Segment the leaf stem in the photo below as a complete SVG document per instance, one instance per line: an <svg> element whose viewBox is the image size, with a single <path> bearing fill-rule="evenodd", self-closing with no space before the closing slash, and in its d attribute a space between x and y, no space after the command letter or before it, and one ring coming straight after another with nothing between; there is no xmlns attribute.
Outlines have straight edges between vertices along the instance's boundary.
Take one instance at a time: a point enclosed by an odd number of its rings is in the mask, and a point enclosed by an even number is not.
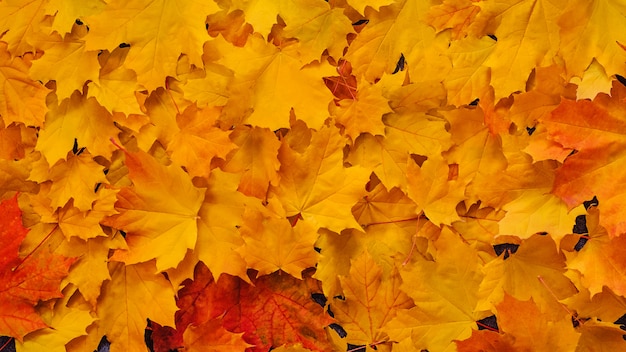
<svg viewBox="0 0 626 352"><path fill-rule="evenodd" d="M483 328L494 332L498 332L499 334L499 330L492 327L488 325L482 323L478 321L477 320L476 324L481 327L483 327Z"/></svg>
<svg viewBox="0 0 626 352"><path fill-rule="evenodd" d="M363 224L362 226L364 227L368 227L374 225L378 225L391 224L395 223L406 222L410 221L419 220L420 216L416 216L418 217L414 217L406 219L394 220L378 222L375 222L367 224Z"/></svg>
<svg viewBox="0 0 626 352"><path fill-rule="evenodd" d="M5 343L0 347L0 351L4 351L5 348L9 345L11 341L13 341L14 338L13 337L9 337Z"/></svg>
<svg viewBox="0 0 626 352"><path fill-rule="evenodd" d="M412 237L412 244L409 252L406 259L403 261L402 266L406 266L409 262L411 258L416 247L416 243L419 231L420 231L421 227L419 222L420 218L423 213L424 212L420 212L417 217L416 228L415 234Z"/></svg>
<svg viewBox="0 0 626 352"><path fill-rule="evenodd" d="M583 322L579 320L576 314L575 314L568 308L562 303L561 303L556 295L552 290L546 283L541 275L536 276L541 283L548 291L561 307L574 319L580 324L584 323Z"/></svg>

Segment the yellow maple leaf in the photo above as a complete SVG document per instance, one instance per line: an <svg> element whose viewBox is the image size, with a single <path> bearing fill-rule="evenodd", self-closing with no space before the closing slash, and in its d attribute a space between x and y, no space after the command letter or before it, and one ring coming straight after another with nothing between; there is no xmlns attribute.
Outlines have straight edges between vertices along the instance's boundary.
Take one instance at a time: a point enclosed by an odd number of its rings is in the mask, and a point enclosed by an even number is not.
<svg viewBox="0 0 626 352"><path fill-rule="evenodd" d="M568 77L575 76L581 77L584 72L592 62L594 56L598 63L603 66L609 76L623 71L623 64L626 59L626 52L620 45L626 44L626 23L623 18L626 11L626 5L620 1L609 1L599 0L585 1L587 0L567 1L562 16L557 20L560 28L561 44L558 50L559 56L565 60Z"/></svg>
<svg viewBox="0 0 626 352"><path fill-rule="evenodd" d="M87 239L106 235L103 231L100 223L103 219L116 213L113 206L116 200L116 195L119 190L110 189L102 187L97 191L98 198L92 204L89 210L83 211L74 206L73 201L66 203L64 207L57 210L58 222L59 227L68 240L72 237L78 237L85 240Z"/></svg>
<svg viewBox="0 0 626 352"><path fill-rule="evenodd" d="M51 111L47 114L44 126L40 133L35 149L43 154L49 164L54 165L59 159L65 159L68 152L73 149L74 143L81 147L86 147L93 157L100 155L109 158L115 146L108 140L118 135L119 131L114 125L110 114L93 98L87 98L76 90L71 97L63 100L60 105L51 108Z"/></svg>
<svg viewBox="0 0 626 352"><path fill-rule="evenodd" d="M43 125L44 116L47 110L45 99L49 90L39 83L30 78L27 73L29 69L29 64L19 57L12 58L6 43L0 41L0 115L4 121L4 125L7 126L14 122L21 122L28 126L32 126L39 127Z"/></svg>
<svg viewBox="0 0 626 352"><path fill-rule="evenodd" d="M45 6L48 0L34 0L28 1L14 0L4 1L0 3L0 30L2 41L8 44L8 50L11 54L10 56L18 57L28 52L34 52L37 48L37 42L44 35L49 33L48 25L46 19L46 15Z"/></svg>
<svg viewBox="0 0 626 352"><path fill-rule="evenodd" d="M197 225L198 212L204 197L203 191L193 186L188 175L177 166L165 166L143 151L134 152L125 151L125 164L129 170L129 176L133 183L132 187L122 188L117 195L118 200L114 205L120 213L105 220L108 225L127 231L128 250L118 250L111 259L130 264L145 262L156 257L156 266L160 271L177 266L183 259L187 250L195 247L198 232Z"/></svg>
<svg viewBox="0 0 626 352"><path fill-rule="evenodd" d="M88 96L94 96L110 113L121 112L127 115L143 113L138 103L137 92L140 88L136 81L136 76L135 72L123 66L129 50L129 47L117 47L111 53L104 51L98 53L98 61L100 66L99 75L88 84Z"/></svg>
<svg viewBox="0 0 626 352"><path fill-rule="evenodd" d="M413 307L413 301L405 293L400 290L401 280L398 272L394 270L387 276L383 278L383 272L366 250L351 261L349 276L340 278L344 295L343 299L334 299L330 306L339 324L343 327L347 334L347 341L354 345L377 345L389 339L384 330L386 324L394 318L396 312Z"/></svg>
<svg viewBox="0 0 626 352"><path fill-rule="evenodd" d="M305 220L312 223L316 228L323 227L338 232L346 228L361 228L352 215L350 210L352 206L365 192L364 186L369 176L369 172L361 167L351 167L347 168L343 166L343 147L346 141L336 131L334 127L326 126L313 134L309 147L301 154L291 149L287 144L283 143L279 151L279 158L281 165L279 172L280 180L278 186L270 185L270 197L275 195L283 205L288 216L300 215Z"/></svg>
<svg viewBox="0 0 626 352"><path fill-rule="evenodd" d="M338 59L343 55L343 49L347 45L346 36L350 33L354 32L350 21L343 13L343 8L333 8L326 2L307 0L299 0L289 9L295 9L297 5L298 11L293 10L281 12L281 16L286 24L283 35L287 37L296 37L301 44L298 48L302 61L306 63L316 60L320 60L322 53L326 50L331 57Z"/></svg>
<svg viewBox="0 0 626 352"><path fill-rule="evenodd" d="M60 100L70 97L75 90L81 91L84 84L88 81L93 81L98 79L98 51L86 51L84 38L88 31L85 25L78 25L74 24L71 32L62 37L58 35L51 36L42 57L34 61L29 71L32 78L44 82L51 80L56 81L56 96Z"/></svg>
<svg viewBox="0 0 626 352"><path fill-rule="evenodd" d="M494 87L496 98L505 97L516 91L523 91L529 75L534 67L548 65L552 63L561 42L557 21L561 16L569 1L563 0L551 1L537 0L529 1L512 0L495 3L489 2L480 2L481 10L477 16L476 21L480 23L487 22L487 27L482 34L494 34L499 40L485 62L487 66L491 67L491 85ZM497 27L496 23L506 23Z"/></svg>
<svg viewBox="0 0 626 352"><path fill-rule="evenodd" d="M480 299L477 306L478 310L488 310L502 301L506 293L519 300L527 300L532 298L544 313L549 313L554 317L561 316L562 309L556 298L561 299L572 295L575 291L575 287L569 279L564 276L565 268L565 257L557 251L553 238L548 236L534 235L523 241L515 253L508 255L506 259L501 255L487 263L484 268L485 274L484 280L481 282L479 291ZM551 305L556 309L550 309Z"/></svg>
<svg viewBox="0 0 626 352"><path fill-rule="evenodd" d="M199 108L204 108L208 106L223 106L228 102L229 96L227 88L233 77L233 72L221 65L210 63L205 63L203 72L204 76L198 78L194 77L186 80L182 87L185 98L196 103Z"/></svg>
<svg viewBox="0 0 626 352"><path fill-rule="evenodd" d="M120 44L125 43L131 46L128 56L127 65L136 72L138 82L151 91L164 84L166 76L176 76L176 63L181 53L187 55L192 63L201 66L202 45L209 38L205 28L206 16L220 9L213 1L182 2L167 0L135 0L129 1L109 1L103 11L85 18L85 22L90 26L90 32L86 40L87 50L107 49L111 51Z"/></svg>
<svg viewBox="0 0 626 352"><path fill-rule="evenodd" d="M444 35L436 37L434 29L425 23L422 19L428 10L428 3L419 1L403 0L380 8L380 12L365 11L365 15L369 21L348 48L345 59L351 62L357 79L363 76L368 81L373 83L385 73L393 72L402 54L411 68L430 67L429 71L420 71L423 79L434 78L443 79L449 67L449 61L441 55L442 49L449 45Z"/></svg>
<svg viewBox="0 0 626 352"><path fill-rule="evenodd" d="M83 152L78 155L73 154L69 154L66 160L62 160L54 165L50 170L50 179L52 183L49 195L51 199L51 206L54 208L64 207L68 200L73 199L73 205L81 211L86 211L92 209L92 203L100 197L94 190L97 184L107 182L105 175L103 172L104 167L96 163L88 152Z"/></svg>
<svg viewBox="0 0 626 352"><path fill-rule="evenodd" d="M491 68L485 63L495 49L496 42L488 37L478 38L472 37L468 37L464 39L455 41L451 43L448 53L452 63L452 68L449 74L445 78L443 82L447 90L448 102L455 105L460 106L471 103L474 99L482 99L489 94L489 87L491 79Z"/></svg>
<svg viewBox="0 0 626 352"><path fill-rule="evenodd" d="M344 127L344 133L354 141L362 133L369 133L373 135L384 135L385 126L383 123L383 116L388 113L392 112L387 99L383 97L380 87L364 82L360 86L354 99L343 99L338 101L335 106L331 106L331 114L335 117L336 121Z"/></svg>
<svg viewBox="0 0 626 352"><path fill-rule="evenodd" d="M249 267L259 271L259 275L266 275L278 270L281 270L297 278L302 278L301 272L310 267L314 267L317 261L317 253L313 250L314 244L318 237L316 229L310 224L305 221L299 221L295 226L291 225L287 219L265 218L261 215L252 216L248 215L245 224L241 229L242 238L245 244L237 250L246 261Z"/></svg>
<svg viewBox="0 0 626 352"><path fill-rule="evenodd" d="M458 166L454 165L448 165L442 158L425 160L421 167L416 164L414 160L410 159L407 167L408 189L408 196L415 201L433 223L450 225L453 221L460 220L456 211L456 205L465 198L465 181L456 179L455 173Z"/></svg>
<svg viewBox="0 0 626 352"><path fill-rule="evenodd" d="M98 303L98 299L101 294L101 288L103 283L111 278L108 267L107 266L110 248L118 247L117 240L102 236L85 240L75 238L65 242L60 251L65 255L76 257L78 258L74 264L66 280L76 286L84 298L92 307L96 307Z"/></svg>
<svg viewBox="0 0 626 352"><path fill-rule="evenodd" d="M576 270L580 272L582 276L581 280L589 290L591 296L596 295L603 290L603 287L607 287L620 296L626 295L626 287L623 278L626 271L626 267L621 259L625 248L623 243L626 239L624 235L613 238L609 236L606 229L600 226L601 213L596 209L590 209L586 219L589 240L577 255L568 257L568 268ZM590 261L595 262L590 265Z"/></svg>
<svg viewBox="0 0 626 352"><path fill-rule="evenodd" d="M207 176L211 169L211 162L213 158L225 158L230 151L237 147L229 138L230 132L222 130L215 126L217 117L219 116L220 110L215 108L206 108L201 110L192 104L181 114L177 116L177 123L180 130L173 137L171 141L167 146L167 150L171 155L173 161L184 167L190 176Z"/></svg>
<svg viewBox="0 0 626 352"><path fill-rule="evenodd" d="M221 169L227 172L238 173L242 174L239 185L238 190L244 194L262 199L266 198L269 185L277 183L279 179L277 171L280 165L278 158L278 151L280 143L272 132L266 128L262 128L256 127L252 128L244 127L239 127L232 132L230 136L231 140L240 147L233 151L228 155Z"/></svg>
<svg viewBox="0 0 626 352"><path fill-rule="evenodd" d="M99 328L111 343L110 352L135 351L142 350L145 346L143 338L147 320L149 319L163 325L174 326L174 314L177 309L174 298L175 293L170 284L161 274L157 273L153 262L132 265L110 262L111 280L104 284L100 300L98 302L100 309L98 310Z"/></svg>
<svg viewBox="0 0 626 352"><path fill-rule="evenodd" d="M292 44L282 48L277 47L254 34L248 40L244 48L236 48L225 41L216 39L214 45L222 57L218 62L232 69L236 73L229 89L231 93L228 105L233 104L250 106L252 111L245 121L250 124L275 130L289 125L289 115L292 108L298 118L304 121L312 128L319 128L327 117L327 106L332 100L332 94L325 87L321 77L331 76L336 72L328 62L308 64L300 59L298 51L299 43Z"/></svg>
<svg viewBox="0 0 626 352"><path fill-rule="evenodd" d="M244 225L243 215L247 205L254 206L254 198L249 198L237 191L240 181L239 176L226 173L216 168L210 174L203 202L198 213L199 218L198 225L198 239L195 246L194 252L198 259L205 263L217 280L224 273L239 277L245 281L249 281L247 273L247 263L236 250L245 243L238 229Z"/></svg>
<svg viewBox="0 0 626 352"><path fill-rule="evenodd" d="M86 334L86 329L95 319L88 311L66 306L72 295L66 292L66 296L54 303L54 308L50 307L42 307L40 313L43 317L48 327L34 332L26 336L23 342L16 342L16 349L26 352L33 352L45 350L52 352L66 352L65 345L75 338Z"/></svg>
<svg viewBox="0 0 626 352"><path fill-rule="evenodd" d="M45 6L47 14L54 16L54 20L50 29L59 33L60 35L71 31L73 26L77 19L83 18L98 13L104 9L106 5L105 0L48 0Z"/></svg>
<svg viewBox="0 0 626 352"><path fill-rule="evenodd" d="M401 288L415 302L415 307L398 312L396 317L387 326L385 330L395 342L410 338L413 349L420 350L454 351L454 339L464 339L469 337L477 319L481 319L480 312L476 308L479 298L478 288L483 277L476 251L463 242L458 235L449 230L443 230L439 238L435 241L436 255L433 261L426 260L419 255L413 255L411 265L400 271L403 283ZM464 258L462 266L457 265L458 258ZM435 327L439 332L435 334L431 333Z"/></svg>
<svg viewBox="0 0 626 352"><path fill-rule="evenodd" d="M480 8L474 4L478 1L472 0L443 0L441 4L432 6L429 11L427 19L427 22L440 31L447 29L452 29L452 38L459 39L468 35L468 28L474 20L477 14L480 10Z"/></svg>

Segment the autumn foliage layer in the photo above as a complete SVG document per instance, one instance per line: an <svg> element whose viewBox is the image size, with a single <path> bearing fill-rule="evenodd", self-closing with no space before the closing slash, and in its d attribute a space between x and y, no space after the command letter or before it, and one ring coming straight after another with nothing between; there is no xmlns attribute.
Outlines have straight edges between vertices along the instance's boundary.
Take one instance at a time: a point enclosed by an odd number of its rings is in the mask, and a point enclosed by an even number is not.
<svg viewBox="0 0 626 352"><path fill-rule="evenodd" d="M19 351L362 351L626 351L626 93L626 6L622 0L135 0L0 0L0 337Z"/></svg>

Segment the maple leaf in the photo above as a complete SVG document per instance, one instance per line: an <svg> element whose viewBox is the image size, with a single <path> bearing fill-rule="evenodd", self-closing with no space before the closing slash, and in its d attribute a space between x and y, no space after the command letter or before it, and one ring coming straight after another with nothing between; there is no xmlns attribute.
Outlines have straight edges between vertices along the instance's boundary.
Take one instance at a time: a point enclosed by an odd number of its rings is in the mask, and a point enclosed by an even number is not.
<svg viewBox="0 0 626 352"><path fill-rule="evenodd" d="M50 165L54 165L58 160L66 158L68 152L72 150L75 143L79 146L86 147L93 156L101 155L109 158L115 147L108 141L120 132L114 125L110 114L93 98L88 98L78 92L74 92L70 98L65 99L57 106L53 106L46 116L46 121L40 133L35 149L42 153Z"/></svg>
<svg viewBox="0 0 626 352"><path fill-rule="evenodd" d="M488 180L484 179L477 183L477 188L485 189L480 192L482 204L503 210L507 212L503 219L499 221L499 233L515 235L521 238L527 238L536 233L544 232L550 234L558 244L563 236L571 232L572 225L575 221L576 217L584 213L584 207L581 206L568 211L566 204L562 200L550 193L554 182L554 172L557 165L553 162L544 162L532 163L531 157L523 153L514 153L507 157L508 163L507 170L495 175Z"/></svg>
<svg viewBox="0 0 626 352"><path fill-rule="evenodd" d="M34 306L38 301L61 297L62 295L59 289L60 280L67 275L68 269L75 260L45 252L41 252L36 255L23 258L18 257L18 250L28 231L22 224L22 214L17 202L17 194L10 199L0 202L0 220L2 224L0 238L2 249L0 255L2 269L0 291L0 304L5 307L0 314L0 334L16 337L21 342L27 333L46 327L45 323L35 311Z"/></svg>
<svg viewBox="0 0 626 352"><path fill-rule="evenodd" d="M462 108L443 113L449 122L451 138L454 146L443 154L449 165L458 163L458 174L456 178L462 182L469 182L465 193L471 202L479 199L480 188L472 185L481 179L488 180L494 175L506 169L507 161L502 146L502 139L499 134L491 132L486 122L488 112L481 109Z"/></svg>
<svg viewBox="0 0 626 352"><path fill-rule="evenodd" d="M625 43L626 39L624 35L626 28L623 20L626 9L622 3L611 1L607 2L593 0L595 1L581 1L567 2L567 7L564 8L563 14L558 20L562 44L559 48L559 55L567 60L567 68L568 76L576 76L581 77L583 72L591 63L594 57L606 70L608 75L612 75L620 71L626 56L626 52L620 47L619 43Z"/></svg>
<svg viewBox="0 0 626 352"><path fill-rule="evenodd" d="M68 307L67 304L72 295L66 294L64 298L57 301L53 308L42 307L39 310L48 327L31 333L26 336L23 342L17 342L16 346L20 351L31 352L44 350L54 352L66 352L65 345L75 338L86 334L86 329L95 319L88 311L75 308Z"/></svg>
<svg viewBox="0 0 626 352"><path fill-rule="evenodd" d="M435 159L427 159L419 168L413 160L409 161L407 168L407 177L409 178L408 191L408 196L416 202L423 210L427 217L436 224L445 224L449 225L454 221L459 220L458 216L455 209L457 204L465 198L465 183L461 180L457 180L456 172L457 166L453 165L447 165L443 159L439 158Z"/></svg>
<svg viewBox="0 0 626 352"><path fill-rule="evenodd" d="M317 253L313 250L314 244L318 237L316 229L310 224L305 221L299 221L293 228L287 219L265 218L261 216L248 215L245 223L241 230L242 239L246 243L237 250L246 261L249 267L258 271L260 276L281 270L295 277L300 277L303 270L315 266L317 259Z"/></svg>
<svg viewBox="0 0 626 352"><path fill-rule="evenodd" d="M478 289L483 276L479 262L467 260L471 265L456 266L457 257L468 258L476 258L477 252L461 241L459 237L451 231L445 229L434 244L437 249L435 261L428 261L418 255L414 256L412 265L406 270L401 270L402 282L401 290L414 300L415 306L408 310L399 311L396 317L387 326L385 330L393 341L399 341L409 338L412 342L413 348L433 350L450 350L452 340L468 338L476 320L480 318L479 311L476 306L479 301ZM432 335L431 331L435 326L442 331ZM422 279L414 281L414 277Z"/></svg>
<svg viewBox="0 0 626 352"><path fill-rule="evenodd" d="M277 187L270 186L270 196L276 196L284 206L287 216L300 215L306 221L310 221L316 228L323 227L338 232L346 228L360 228L350 212L352 206L364 192L364 185L367 181L369 174L365 169L358 167L343 168L343 153L344 139L337 133L333 133L337 129L326 126L313 134L310 144L303 154L294 151L287 144L283 143L279 151L279 158L281 165L279 172L280 182Z"/></svg>
<svg viewBox="0 0 626 352"><path fill-rule="evenodd" d="M9 44L8 49L11 53L11 56L18 57L28 52L34 52L36 48L36 43L46 31L47 28L45 18L46 14L45 5L47 1L43 0L22 1L18 0L0 2L0 34L2 41Z"/></svg>
<svg viewBox="0 0 626 352"><path fill-rule="evenodd" d="M45 82L53 79L56 83L56 93L59 101L71 96L75 89L80 90L85 82L90 81L98 80L98 51L86 51L84 38L87 34L88 30L85 25L74 25L71 32L67 34L63 37L59 36L53 37L49 44L50 48L45 48L45 54L39 59L34 61L32 66L29 71L31 76L37 80Z"/></svg>
<svg viewBox="0 0 626 352"><path fill-rule="evenodd" d="M527 300L531 298L540 308L544 312L550 312L556 316L562 315L560 309L549 309L550 306L561 305L557 300L571 296L575 291L573 283L563 274L565 270L565 257L557 251L553 240L550 236L534 235L528 239L523 240L517 251L505 259L502 255L492 260L485 265L485 276L480 285L479 294L481 298L478 303L477 308L481 310L487 310L500 303L507 294L518 300Z"/></svg>
<svg viewBox="0 0 626 352"><path fill-rule="evenodd" d="M91 50L107 49L111 51L121 43L126 43L131 46L126 65L137 73L137 81L151 91L164 84L166 76L175 76L177 60L181 53L187 55L192 63L201 66L202 45L208 38L205 28L206 15L220 10L213 1L197 1L186 3L164 0L152 1L136 0L131 2L121 1L109 1L103 11L85 18L85 22L90 26L90 32L86 40L86 49Z"/></svg>
<svg viewBox="0 0 626 352"><path fill-rule="evenodd" d="M222 168L225 172L241 173L242 175L239 185L238 190L244 194L262 199L266 198L268 188L270 184L275 184L280 180L277 172L280 165L278 158L278 151L280 143L272 132L266 128L253 127L255 128L240 127L233 131L230 135L231 140L239 147L233 151L228 155Z"/></svg>
<svg viewBox="0 0 626 352"><path fill-rule="evenodd" d="M66 243L64 250L67 254L77 258L66 280L74 284L78 289L86 301L94 307L98 305L97 300L101 293L101 288L103 283L111 278L107 265L109 254L109 248L116 248L115 241L107 237L97 237L86 240L73 239Z"/></svg>
<svg viewBox="0 0 626 352"><path fill-rule="evenodd" d="M72 1L68 2L63 0L48 0L45 6L47 14L54 15L54 20L51 27L51 31L55 31L61 34L71 32L73 26L77 21L75 20L82 18L101 12L104 8L106 4L103 0L98 0Z"/></svg>
<svg viewBox="0 0 626 352"><path fill-rule="evenodd" d="M111 52L103 51L98 53L98 62L100 67L97 79L92 79L89 83L88 95L95 97L110 113L121 112L127 115L134 114L141 114L142 112L137 102L137 93L139 86L136 82L136 73L123 65L128 54L129 48L119 46Z"/></svg>
<svg viewBox="0 0 626 352"><path fill-rule="evenodd" d="M155 273L154 262L149 262L131 265L126 265L122 263L110 262L109 267L111 274L111 280L105 283L102 288L102 292L98 302L99 327L111 342L111 352L126 351L137 351L145 348L143 337L147 318L164 325L174 325L174 315L176 308L174 297L175 293L170 284L161 274Z"/></svg>
<svg viewBox="0 0 626 352"><path fill-rule="evenodd" d="M399 187L405 191L407 190L407 167L411 154L438 157L442 151L448 149L451 144L449 133L445 129L445 121L426 114L403 113L387 115L382 119L385 126L385 137L365 134L356 140L347 161L355 165L360 165L373 170L377 176L387 188Z"/></svg>
<svg viewBox="0 0 626 352"><path fill-rule="evenodd" d="M606 322L602 322L598 320L591 320L593 321L588 321L580 327L581 334L578 343L578 348L582 350L591 350L597 346L601 346L608 349L623 349L625 345L623 335L624 330L620 329L617 325Z"/></svg>
<svg viewBox="0 0 626 352"><path fill-rule="evenodd" d="M351 62L357 79L362 76L368 81L373 83L385 73L392 73L402 53L411 67L432 66L429 73L424 72L426 77L435 78L431 76L443 78L449 67L449 62L439 54L437 48L441 45L447 46L447 42L443 36L435 38L435 30L422 20L422 14L428 13L427 3L404 0L381 7L379 12L369 11L363 12L369 21L348 48L345 59Z"/></svg>
<svg viewBox="0 0 626 352"><path fill-rule="evenodd" d="M299 343L311 350L318 351L328 350L329 346L324 327L334 321L311 298L307 282L279 272L258 278L250 277L252 284L245 283L242 279L223 274L216 282L209 270L202 263L195 267L194 280L186 281L178 296L177 304L181 308L176 314L176 324L178 333L183 333L185 344L192 343L198 339L205 341L206 337L202 337L201 330L210 335L215 334L241 347L242 341L235 336L242 334L244 342L254 346L248 350L255 351L265 350L272 346L291 345ZM237 335L229 334L219 329L220 325L227 330ZM312 280L307 275L304 280ZM188 333L187 329L196 329Z"/></svg>
<svg viewBox="0 0 626 352"><path fill-rule="evenodd" d="M7 49L7 44L0 41L0 115L4 121L4 125L7 126L14 122L21 122L28 126L33 126L40 127L43 123L43 118L47 109L45 102L46 95L48 94L48 89L28 76L29 64L19 57L12 58L11 54Z"/></svg>
<svg viewBox="0 0 626 352"><path fill-rule="evenodd" d="M284 29L283 35L287 37L296 37L301 44L298 49L301 54L303 62L309 62L320 59L325 49L330 56L337 59L343 55L343 49L347 44L346 37L349 33L353 33L351 22L343 13L343 8L332 8L328 3L308 0L298 0L295 5L300 9L297 11L284 11L280 13L281 18L285 21L286 25Z"/></svg>
<svg viewBox="0 0 626 352"><path fill-rule="evenodd" d="M366 250L352 261L350 267L350 276L340 278L344 296L340 299L334 299L330 306L339 324L343 327L347 334L347 341L355 345L365 345L374 346L389 339L383 331L386 324L394 318L396 312L410 308L414 305L412 299L399 289L402 282L397 271L392 271L390 277L383 278L383 272Z"/></svg>
<svg viewBox="0 0 626 352"><path fill-rule="evenodd" d="M215 170L211 172L203 202L198 213L199 218L198 225L198 239L195 246L195 252L198 259L205 263L214 275L219 278L221 274L226 273L239 277L245 280L249 279L246 272L247 267L246 262L236 250L244 244L243 238L238 230L244 223L243 215L247 205L253 204L252 200L236 190L240 183L238 178L225 173L219 170Z"/></svg>
<svg viewBox="0 0 626 352"><path fill-rule="evenodd" d="M353 141L362 133L369 133L373 135L384 135L384 126L382 118L385 114L392 112L387 100L382 96L380 87L366 83L363 83L358 90L354 99L343 99L337 102L337 106L330 110L338 123L344 126L346 135L350 137Z"/></svg>
<svg viewBox="0 0 626 352"><path fill-rule="evenodd" d="M89 152L83 152L78 155L71 153L67 158L56 163L50 170L50 179L52 182L49 195L51 199L51 206L54 208L63 207L71 198L73 201L73 205L81 211L86 211L92 209L92 203L101 197L94 190L97 184L101 184L107 182L106 178L103 172L104 167L95 162Z"/></svg>
<svg viewBox="0 0 626 352"><path fill-rule="evenodd" d="M553 65L546 67L537 67L528 79L526 92L514 95L514 102L511 108L510 113L512 120L520 126L534 126L540 118L548 114L560 103L561 97L572 99L576 99L576 85L567 82L562 78L563 68L557 65Z"/></svg>
<svg viewBox="0 0 626 352"><path fill-rule="evenodd" d="M559 319L553 319L544 315L539 308L531 299L527 301L519 301L506 294L503 300L497 307L498 324L499 328L506 333L515 336L516 348L531 350L540 345L544 351L549 351L555 348L570 350L576 346L579 334L574 328L571 317L564 312ZM540 324L525 324L529 321L535 320L538 317L543 317Z"/></svg>
<svg viewBox="0 0 626 352"><path fill-rule="evenodd" d="M112 216L106 220L107 225L128 231L126 239L129 249L116 252L112 258L130 264L145 262L156 257L157 268L161 271L178 265L188 249L194 248L197 237L197 215L204 197L202 190L195 187L185 172L174 166L165 166L143 151L131 152L125 150L125 164L128 168L130 177L134 186L122 188L117 194L118 201L114 204L120 214ZM160 190L159 194L154 190Z"/></svg>
<svg viewBox="0 0 626 352"><path fill-rule="evenodd" d="M621 167L624 162L623 146L625 141L626 127L623 117L626 105L620 98L626 97L626 90L620 83L614 83L611 97L600 93L593 102L586 100L574 101L563 99L558 107L542 120L547 128L550 138L568 148L575 148L578 152L565 160L562 167L557 170L553 193L563 199L570 209L595 196L601 201L600 209L604 212L601 220L611 236L616 236L626 231L626 222L621 216L621 206L624 195L621 189L604 186L610 184L618 184L623 182Z"/></svg>
<svg viewBox="0 0 626 352"><path fill-rule="evenodd" d="M431 7L428 14L427 22L440 31L447 29L452 29L452 35L453 39L460 39L468 34L468 28L475 18L477 14L481 9L480 7L475 5L476 1L470 0L443 0L442 4L436 5Z"/></svg>
<svg viewBox="0 0 626 352"><path fill-rule="evenodd" d="M626 287L622 279L626 268L621 258L624 247L622 242L626 241L626 237L622 236L611 238L606 229L600 226L600 213L597 209L593 210L590 209L586 224L588 231L589 240L578 255L568 259L568 268L578 270L582 275L582 281L589 291L592 296L602 291L603 287L608 287L614 292L621 296L626 295ZM594 262L594 265L589 265L590 260Z"/></svg>
<svg viewBox="0 0 626 352"><path fill-rule="evenodd" d="M229 94L227 88L233 77L233 72L221 65L213 63L205 63L203 73L203 77L190 77L183 85L183 93L186 99L196 103L199 108L204 108L208 106L223 106L228 102Z"/></svg>
<svg viewBox="0 0 626 352"><path fill-rule="evenodd" d="M292 108L298 118L306 122L310 127L319 128L327 117L326 111L328 103L332 100L332 95L324 87L324 82L320 77L329 76L334 73L332 66L326 62L308 64L300 59L298 51L299 43L277 47L258 36L251 35L243 48L237 48L222 40L214 40L215 48L222 56L218 63L231 68L235 73L234 78L229 87L231 91L229 102L227 106L236 101L236 104L247 104L252 111L245 121L250 124L262 127L267 127L273 130L288 126L289 113Z"/></svg>
<svg viewBox="0 0 626 352"><path fill-rule="evenodd" d="M323 308L311 299L305 281L296 279L291 276L278 272L253 280L254 286L241 283L238 296L238 304L229 309L223 317L223 325L227 330L237 333L243 332L243 338L247 343L255 345L252 351L264 351L273 346L289 345L300 343L305 347L314 351L326 351L330 349L324 327L333 322L331 318L325 314Z"/></svg>
<svg viewBox="0 0 626 352"><path fill-rule="evenodd" d="M190 176L205 176L209 174L211 169L211 162L213 158L220 158L224 159L228 153L237 146L229 139L230 132L224 131L215 126L219 111L218 109L208 109L201 110L191 104L182 114L177 115L177 123L180 130L173 137L166 149L171 153L172 160L180 165L183 165Z"/></svg>
<svg viewBox="0 0 626 352"><path fill-rule="evenodd" d="M499 40L485 62L492 70L491 82L497 98L504 97L514 92L523 90L528 76L534 67L550 64L560 45L559 27L557 21L561 16L568 2L563 0L553 1L534 0L530 1L511 0L497 3L491 3L479 2L481 9L476 18L477 23L486 22L488 27L483 34L494 34ZM493 23L507 23L498 26ZM496 26L495 30L489 30Z"/></svg>
<svg viewBox="0 0 626 352"><path fill-rule="evenodd" d="M477 38L473 37L468 37L461 40L453 41L450 45L448 52L452 63L452 68L449 74L444 79L443 83L447 89L447 95L449 103L459 106L469 103L477 98L482 98L489 94L489 87L491 79L491 69L486 63L491 54L494 50L496 42L488 37Z"/></svg>
<svg viewBox="0 0 626 352"><path fill-rule="evenodd" d="M92 203L91 210L83 211L74 206L73 200L67 203L64 207L57 210L57 214L58 218L57 222L61 231L68 239L75 236L85 240L87 239L106 235L99 224L102 220L117 213L114 208L114 204L116 201L117 190L103 188L97 191L98 198Z"/></svg>

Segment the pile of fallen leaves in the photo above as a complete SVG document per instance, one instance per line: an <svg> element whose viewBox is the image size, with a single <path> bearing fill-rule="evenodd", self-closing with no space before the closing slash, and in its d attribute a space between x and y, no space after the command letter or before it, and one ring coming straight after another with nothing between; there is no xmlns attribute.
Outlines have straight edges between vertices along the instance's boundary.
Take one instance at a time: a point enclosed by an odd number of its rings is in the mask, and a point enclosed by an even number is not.
<svg viewBox="0 0 626 352"><path fill-rule="evenodd" d="M626 79L626 7L621 0L210 0L83 0L0 0L0 333L4 347L15 345L17 351L308 351L616 351L626 349L626 215Z"/></svg>

